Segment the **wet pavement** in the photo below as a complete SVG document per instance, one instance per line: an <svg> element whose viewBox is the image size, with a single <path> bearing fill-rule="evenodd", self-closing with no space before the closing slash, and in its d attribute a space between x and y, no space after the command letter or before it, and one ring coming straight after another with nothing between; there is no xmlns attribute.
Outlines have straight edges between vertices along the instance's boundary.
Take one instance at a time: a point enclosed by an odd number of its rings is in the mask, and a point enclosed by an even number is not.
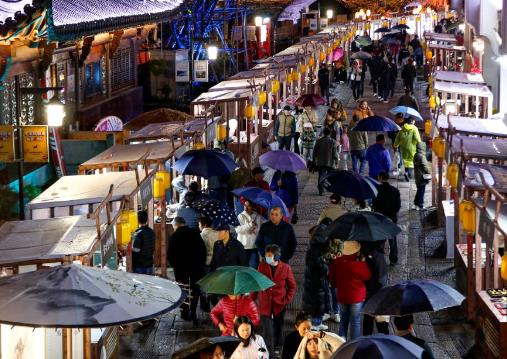
<svg viewBox="0 0 507 359"><path fill-rule="evenodd" d="M402 227L402 231L398 237L399 261L397 265L389 268L388 282L392 284L408 279L426 278L434 279L455 287L455 272L453 260L435 258L434 253L444 240L444 229L432 226L426 218L431 215L432 210L418 211L409 210L409 204L413 202L416 190L414 182L407 183L402 177L391 179L391 183L401 191L402 204L398 224ZM137 328L132 336L121 336L120 351L121 358L169 358L173 351L201 337L218 335L218 331L212 326L207 313L198 313L202 324L196 328L181 319L177 311L161 318L159 322L151 326ZM456 308L435 313L416 314L415 334L427 341L435 354L435 358L460 358L473 344L473 333L470 325L466 323L460 309ZM308 242L308 229L315 224L321 210L328 202L328 195L319 196L317 190L317 174L301 173L298 176L300 189L299 222L294 226L298 243L297 250L290 263L293 269L298 286L296 297L287 310L284 330L288 333L291 329L295 316L302 306L301 301L305 254ZM364 95L375 114L390 116L387 110L396 105L397 98L402 95L402 83L398 81L394 98L387 105L374 98L371 88L366 81ZM338 84L331 91L332 95L343 102L350 120L355 105L350 88L345 84ZM415 89L424 118L429 113L427 102L423 95L425 91L425 84L419 82ZM426 190L425 202L427 206L431 205L431 189L429 184ZM338 333L338 324L328 320L329 330ZM327 110L327 106L322 106L318 109L321 120ZM369 143L374 143L375 134L371 133ZM390 140L386 139L387 145L392 152Z"/></svg>

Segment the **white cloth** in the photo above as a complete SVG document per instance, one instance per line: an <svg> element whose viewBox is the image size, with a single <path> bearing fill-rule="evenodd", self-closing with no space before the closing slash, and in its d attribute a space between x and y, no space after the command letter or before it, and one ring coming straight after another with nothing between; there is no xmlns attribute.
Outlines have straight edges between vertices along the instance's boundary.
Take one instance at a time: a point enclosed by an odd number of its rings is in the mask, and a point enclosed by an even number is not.
<svg viewBox="0 0 507 359"><path fill-rule="evenodd" d="M238 215L238 220L241 224L235 228L237 234L237 238L243 245L245 249L255 249L255 241L261 225L264 222L262 216L255 212L250 215L245 211L244 211Z"/></svg>
<svg viewBox="0 0 507 359"><path fill-rule="evenodd" d="M241 342L237 347L229 359L259 359L259 348L263 348L266 350L264 354L264 359L269 359L269 353L266 346L265 342L262 336L256 334L254 339L250 338L250 343L246 348Z"/></svg>
<svg viewBox="0 0 507 359"><path fill-rule="evenodd" d="M219 239L218 234L219 233L211 228L203 228L201 232L201 236L205 244L207 253L206 260L206 265L210 265L213 253L213 250L215 242Z"/></svg>
<svg viewBox="0 0 507 359"><path fill-rule="evenodd" d="M325 332L324 338L318 338L319 355L319 359L329 359L332 355L345 341L344 339L333 333L329 332ZM302 340L294 357L294 359L306 359L306 347L308 339L305 335Z"/></svg>

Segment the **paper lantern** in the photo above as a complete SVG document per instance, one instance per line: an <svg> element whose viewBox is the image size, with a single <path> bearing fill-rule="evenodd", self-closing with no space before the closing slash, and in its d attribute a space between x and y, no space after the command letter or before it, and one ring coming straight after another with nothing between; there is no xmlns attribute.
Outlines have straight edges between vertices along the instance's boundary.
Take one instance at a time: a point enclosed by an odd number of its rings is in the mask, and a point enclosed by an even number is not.
<svg viewBox="0 0 507 359"><path fill-rule="evenodd" d="M262 106L266 103L267 99L267 95L266 92L262 91L261 91L258 96L258 103L261 107Z"/></svg>
<svg viewBox="0 0 507 359"><path fill-rule="evenodd" d="M200 150L205 149L205 145L201 142L198 142L194 143L194 144L192 149L195 150Z"/></svg>
<svg viewBox="0 0 507 359"><path fill-rule="evenodd" d="M304 75L307 71L307 65L305 64L301 64L300 69L300 73Z"/></svg>
<svg viewBox="0 0 507 359"><path fill-rule="evenodd" d="M451 163L453 164L449 164L447 168L446 177L450 185L455 190L458 186L459 168L457 164L455 163Z"/></svg>
<svg viewBox="0 0 507 359"><path fill-rule="evenodd" d="M502 256L501 263L501 278L505 281L507 281L507 253L506 253Z"/></svg>
<svg viewBox="0 0 507 359"><path fill-rule="evenodd" d="M431 95L433 96L430 96L429 101L429 106L433 111L436 107L436 103L435 96Z"/></svg>
<svg viewBox="0 0 507 359"><path fill-rule="evenodd" d="M325 60L325 54L322 50L319 55L319 61L322 62Z"/></svg>
<svg viewBox="0 0 507 359"><path fill-rule="evenodd" d="M271 84L271 92L273 93L277 93L280 89L280 82L277 80L273 80Z"/></svg>
<svg viewBox="0 0 507 359"><path fill-rule="evenodd" d="M292 81L292 73L287 73L286 77L286 81L287 83L291 83Z"/></svg>
<svg viewBox="0 0 507 359"><path fill-rule="evenodd" d="M245 116L247 119L251 119L254 118L256 110L256 109L252 104L248 104L245 108Z"/></svg>
<svg viewBox="0 0 507 359"><path fill-rule="evenodd" d="M433 140L433 149L435 153L439 159L443 159L445 155L445 140L439 137L438 137Z"/></svg>
<svg viewBox="0 0 507 359"><path fill-rule="evenodd" d="M137 213L134 209L130 209L129 211L128 209L128 220L131 232L134 232L138 227L138 220Z"/></svg>
<svg viewBox="0 0 507 359"><path fill-rule="evenodd" d="M463 227L464 231L470 234L475 234L476 218L476 213L475 206L472 201L467 200L463 200L459 205L459 217Z"/></svg>
<svg viewBox="0 0 507 359"><path fill-rule="evenodd" d="M153 194L154 198L160 198L164 195L166 190L170 185L170 176L169 172L165 171L158 171L155 175L154 181Z"/></svg>
<svg viewBox="0 0 507 359"><path fill-rule="evenodd" d="M118 246L123 247L127 247L131 239L131 230L130 226L128 222L121 222L116 224L116 234Z"/></svg>
<svg viewBox="0 0 507 359"><path fill-rule="evenodd" d="M308 65L309 67L313 67L315 64L315 60L313 56L311 57L310 57L308 61Z"/></svg>
<svg viewBox="0 0 507 359"><path fill-rule="evenodd" d="M221 141L225 139L227 135L226 124L217 124L216 129L216 137L218 141Z"/></svg>
<svg viewBox="0 0 507 359"><path fill-rule="evenodd" d="M383 20L382 27L387 28L389 27L389 23L386 19L384 22Z"/></svg>
<svg viewBox="0 0 507 359"><path fill-rule="evenodd" d="M426 58L427 60L431 60L433 56L433 54L431 50L427 50L426 53Z"/></svg>
<svg viewBox="0 0 507 359"><path fill-rule="evenodd" d="M332 48L331 47L327 47L326 50L326 55L330 55L332 51Z"/></svg>
<svg viewBox="0 0 507 359"><path fill-rule="evenodd" d="M336 39L334 42L334 46L337 47L339 47L341 42L341 39Z"/></svg>
<svg viewBox="0 0 507 359"><path fill-rule="evenodd" d="M424 129L425 135L429 137L431 133L431 129L432 121L430 120L426 120L424 124Z"/></svg>

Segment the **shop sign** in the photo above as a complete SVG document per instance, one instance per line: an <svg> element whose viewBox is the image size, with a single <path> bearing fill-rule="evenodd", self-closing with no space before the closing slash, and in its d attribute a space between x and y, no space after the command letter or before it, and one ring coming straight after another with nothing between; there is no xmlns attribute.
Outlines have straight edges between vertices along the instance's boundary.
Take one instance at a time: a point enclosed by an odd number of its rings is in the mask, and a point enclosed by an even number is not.
<svg viewBox="0 0 507 359"><path fill-rule="evenodd" d="M177 51L175 57L175 81L178 82L189 82L190 79L189 74L189 70L188 51L184 50L186 51Z"/></svg>
<svg viewBox="0 0 507 359"><path fill-rule="evenodd" d="M0 162L4 162L8 163L14 161L14 139L13 126L9 125L0 125Z"/></svg>
<svg viewBox="0 0 507 359"><path fill-rule="evenodd" d="M151 178L147 178L141 185L140 190L140 200L141 206L144 210L147 207L150 201L153 197L152 187L152 183Z"/></svg>
<svg viewBox="0 0 507 359"><path fill-rule="evenodd" d="M101 263L103 268L105 267L110 259L113 255L115 251L116 245L115 237L113 231L113 227L111 224L106 231L102 233L101 240L100 238L101 244Z"/></svg>
<svg viewBox="0 0 507 359"><path fill-rule="evenodd" d="M481 210L480 213L479 223L478 228L478 233L481 237L483 242L484 242L490 247L492 247L495 231L495 226L492 220L490 219L485 210Z"/></svg>
<svg viewBox="0 0 507 359"><path fill-rule="evenodd" d="M23 161L29 163L47 163L49 160L48 126L28 125L21 127L22 131L23 157Z"/></svg>
<svg viewBox="0 0 507 359"><path fill-rule="evenodd" d="M199 82L208 82L208 60L198 60L194 61L194 81Z"/></svg>

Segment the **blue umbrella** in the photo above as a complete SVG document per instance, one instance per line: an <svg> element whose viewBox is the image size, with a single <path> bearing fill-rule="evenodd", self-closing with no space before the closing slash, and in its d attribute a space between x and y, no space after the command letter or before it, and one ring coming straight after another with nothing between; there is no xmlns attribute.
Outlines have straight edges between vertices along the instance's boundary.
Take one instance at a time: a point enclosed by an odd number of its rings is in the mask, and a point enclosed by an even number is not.
<svg viewBox="0 0 507 359"><path fill-rule="evenodd" d="M305 161L301 156L293 152L284 150L277 150L275 151L269 151L259 157L259 162L261 166L266 166L278 170L295 172L307 169Z"/></svg>
<svg viewBox="0 0 507 359"><path fill-rule="evenodd" d="M173 167L180 173L208 178L214 176L223 176L232 173L237 168L237 164L227 155L215 150L192 150L186 152L183 156L174 163Z"/></svg>
<svg viewBox="0 0 507 359"><path fill-rule="evenodd" d="M368 199L376 197L378 192L377 187L380 183L372 178L357 174L351 171L343 170L336 170L331 172L330 172L323 176L320 182L323 188L330 192L335 193L347 198Z"/></svg>
<svg viewBox="0 0 507 359"><path fill-rule="evenodd" d="M289 216L289 212L283 200L272 192L264 190L260 188L256 187L243 187L231 191L237 196L244 197L254 203L258 205L267 209L270 209L274 207L281 207L282 211L285 216Z"/></svg>
<svg viewBox="0 0 507 359"><path fill-rule="evenodd" d="M376 131L380 132L395 131L400 131L401 128L393 121L386 117L376 115L365 118L357 123L351 130L358 131Z"/></svg>
<svg viewBox="0 0 507 359"><path fill-rule="evenodd" d="M394 315L396 316L431 311L436 311L447 308L461 305L465 297L453 288L445 284L432 280L408 280L394 285L383 288L367 301L363 311L372 315Z"/></svg>
<svg viewBox="0 0 507 359"><path fill-rule="evenodd" d="M363 336L351 341L345 343L332 355L330 359L360 359L364 358L373 359L390 359L394 358L413 359L422 358L423 348L408 340L399 336L380 334Z"/></svg>
<svg viewBox="0 0 507 359"><path fill-rule="evenodd" d="M397 106L390 109L389 112L393 114L403 113L405 116L408 115L413 117L418 120L423 121L423 119L420 113L416 110L410 107L406 106Z"/></svg>
<svg viewBox="0 0 507 359"><path fill-rule="evenodd" d="M215 224L221 223L222 224L228 224L234 226L238 226L240 224L233 210L232 210L224 203L219 200L204 197L194 201L189 205L197 211L209 217L213 222Z"/></svg>

